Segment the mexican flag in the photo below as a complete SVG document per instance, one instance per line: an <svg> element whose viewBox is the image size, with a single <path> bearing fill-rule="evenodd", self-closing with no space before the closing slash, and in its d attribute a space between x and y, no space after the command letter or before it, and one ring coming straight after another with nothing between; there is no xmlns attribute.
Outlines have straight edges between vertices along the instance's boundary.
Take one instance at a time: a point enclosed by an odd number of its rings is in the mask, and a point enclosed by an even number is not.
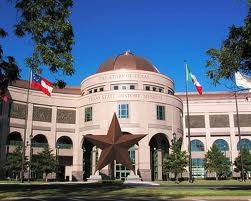
<svg viewBox="0 0 251 201"><path fill-rule="evenodd" d="M192 74L187 65L186 63L186 81L192 81L196 88L199 94L202 95L203 88L202 87L198 81L197 81L196 77Z"/></svg>

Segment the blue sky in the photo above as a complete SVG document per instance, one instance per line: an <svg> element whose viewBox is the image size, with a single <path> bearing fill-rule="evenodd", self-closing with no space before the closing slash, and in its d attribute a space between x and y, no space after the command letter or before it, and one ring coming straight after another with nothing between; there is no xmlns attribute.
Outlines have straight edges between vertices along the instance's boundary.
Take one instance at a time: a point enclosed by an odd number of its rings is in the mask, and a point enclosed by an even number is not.
<svg viewBox="0 0 251 201"><path fill-rule="evenodd" d="M206 50L212 47L218 48L223 40L227 37L228 29L233 24L238 26L243 24L243 20L247 13L248 9L246 0L134 0L75 0L70 19L72 23L75 36L75 43L73 47L74 65L76 72L72 77L64 77L68 85L79 86L82 80L88 76L95 73L99 66L102 62L127 50L129 50L136 55L144 57L150 61L158 68L161 73L166 75L173 79L175 83L175 92L181 92L185 91L184 60L187 60L190 69L195 75L205 91L230 90L224 85L228 85L226 81L221 85L216 87L210 84L211 82L206 76L206 70L205 66L206 56ZM0 26L6 29L9 33L9 37L0 40L4 50L4 54L14 56L22 70L21 75L22 79L28 79L28 70L24 63L24 59L30 55L32 51L32 41L28 37L20 39L14 36L12 29L18 18L14 5L11 1L0 0L0 16L1 22ZM61 74L55 76L46 70L41 75L52 81L61 76ZM188 91L196 91L191 83Z"/></svg>

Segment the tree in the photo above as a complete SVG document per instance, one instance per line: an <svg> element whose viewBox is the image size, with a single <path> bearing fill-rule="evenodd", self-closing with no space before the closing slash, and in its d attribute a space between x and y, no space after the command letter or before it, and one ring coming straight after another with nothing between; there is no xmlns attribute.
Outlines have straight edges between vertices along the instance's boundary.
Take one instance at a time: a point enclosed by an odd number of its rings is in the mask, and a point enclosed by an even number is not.
<svg viewBox="0 0 251 201"><path fill-rule="evenodd" d="M205 169L210 172L215 172L216 174L216 179L217 181L219 177L226 177L229 175L230 171L230 167L231 163L229 159L224 154L217 146L218 145L213 144L213 146L207 152L205 156L204 163Z"/></svg>
<svg viewBox="0 0 251 201"><path fill-rule="evenodd" d="M15 6L20 15L18 23L15 26L15 34L20 37L25 37L23 36L29 35L34 43L34 47L33 54L29 57L25 61L28 67L34 71L40 73L42 70L41 66L47 66L52 73L56 73L61 70L65 75L71 75L74 73L73 62L73 58L71 53L73 41L73 32L71 24L69 21L70 9L73 5L73 0L45 0L41 1L33 0L16 0L16 4ZM64 87L65 83L63 80L58 80L56 85L60 87Z"/></svg>
<svg viewBox="0 0 251 201"><path fill-rule="evenodd" d="M36 160L32 163L32 167L34 167L35 171L44 173L45 175L45 179L47 183L48 177L47 179L48 174L54 172L56 169L56 160L54 154L51 152L54 151L47 146L46 146L42 152L38 153L37 157L36 155Z"/></svg>
<svg viewBox="0 0 251 201"><path fill-rule="evenodd" d="M25 60L26 65L36 73L41 73L43 68L47 66L50 72L55 73L59 71L66 75L71 75L74 73L73 62L73 58L71 52L74 41L73 38L74 36L71 24L69 21L70 9L73 5L73 0L45 0L41 1L33 0L15 0L15 7L19 14L17 23L14 27L15 34L19 37L30 36L34 44L33 54ZM19 70L16 64L14 57L7 57L7 60L4 60L2 48L0 44L0 100L2 100L7 91L8 84L13 81L19 78ZM53 84L57 87L62 88L67 84L63 80L59 79ZM2 28L0 28L0 38L7 37L7 32Z"/></svg>
<svg viewBox="0 0 251 201"><path fill-rule="evenodd" d="M4 169L9 173L11 177L15 177L17 181L18 177L19 178L22 167L22 146L17 146L14 152L12 153L8 153L4 166ZM27 167L27 162L25 162L24 167L24 171Z"/></svg>
<svg viewBox="0 0 251 201"><path fill-rule="evenodd" d="M239 27L232 25L229 29L229 33L227 38L222 43L221 47L219 49L211 48L205 53L209 56L209 60L206 61L206 67L208 68L207 75L212 81L213 84L219 84L222 78L227 79L233 80L235 72L239 71L245 74L251 74L251 50L250 52L251 46L251 0L248 0L248 8L249 6L248 14L244 21L244 25Z"/></svg>
<svg viewBox="0 0 251 201"><path fill-rule="evenodd" d="M163 172L169 173L173 173L175 178L175 181L178 182L178 174L184 172L186 167L188 163L188 157L186 151L181 151L181 143L182 143L181 139L177 140L173 139L175 140L172 140L172 144L170 148L171 148L171 153L164 158L163 163Z"/></svg>
<svg viewBox="0 0 251 201"><path fill-rule="evenodd" d="M248 172L249 171L251 171L251 155L248 149L244 148L242 148L242 152L241 153L242 153L243 163L243 170L244 174ZM237 172L241 172L242 168L241 163L241 158L240 153L239 153L238 157L235 159L234 164L237 167L234 170Z"/></svg>
<svg viewBox="0 0 251 201"><path fill-rule="evenodd" d="M20 70L17 65L15 61L15 58L11 56L7 56L7 58L6 60L3 54L3 50L1 44L0 45L0 101L4 99L5 94L6 94L9 83L10 83L18 79ZM0 38L3 38L7 36L8 35L3 28L0 28Z"/></svg>

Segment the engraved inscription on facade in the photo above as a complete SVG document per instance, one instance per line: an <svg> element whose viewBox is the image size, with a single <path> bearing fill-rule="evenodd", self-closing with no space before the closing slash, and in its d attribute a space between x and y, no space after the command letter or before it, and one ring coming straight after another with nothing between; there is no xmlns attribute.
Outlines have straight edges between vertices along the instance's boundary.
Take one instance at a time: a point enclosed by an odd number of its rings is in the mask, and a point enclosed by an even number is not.
<svg viewBox="0 0 251 201"><path fill-rule="evenodd" d="M239 114L239 123L240 127L251 127L251 114ZM235 113L234 118L234 124L236 128L237 126L237 116Z"/></svg>
<svg viewBox="0 0 251 201"><path fill-rule="evenodd" d="M209 115L210 127L213 128L217 128L228 127L230 126L229 121L229 115Z"/></svg>
<svg viewBox="0 0 251 201"><path fill-rule="evenodd" d="M52 116L52 109L50 108L40 107L34 106L33 109L33 120L35 121L50 122L51 122Z"/></svg>
<svg viewBox="0 0 251 201"><path fill-rule="evenodd" d="M76 116L76 111L74 110L70 110L58 109L57 112L57 123L62 123L75 124Z"/></svg>
<svg viewBox="0 0 251 201"><path fill-rule="evenodd" d="M13 103L11 104L10 113L10 117L12 118L25 119L26 115L26 105L17 103Z"/></svg>
<svg viewBox="0 0 251 201"><path fill-rule="evenodd" d="M204 115L190 115L189 118L190 124L190 128L205 128L205 119ZM186 129L188 124L187 119L187 115L185 118L186 125Z"/></svg>
<svg viewBox="0 0 251 201"><path fill-rule="evenodd" d="M113 74L109 75L99 76L99 80L102 81L109 81L107 80L111 81L125 79L138 79L136 80L145 79L150 79L150 75L148 74L143 74L145 73L140 74L134 73L124 73L120 74Z"/></svg>

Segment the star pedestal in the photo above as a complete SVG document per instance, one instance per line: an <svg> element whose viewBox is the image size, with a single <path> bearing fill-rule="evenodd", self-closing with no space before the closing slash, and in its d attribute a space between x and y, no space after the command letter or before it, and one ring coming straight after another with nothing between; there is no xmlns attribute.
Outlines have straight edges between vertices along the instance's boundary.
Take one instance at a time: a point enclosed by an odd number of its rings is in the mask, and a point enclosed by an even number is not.
<svg viewBox="0 0 251 201"><path fill-rule="evenodd" d="M130 173L127 177L127 181L138 181L136 182L141 181L142 181L140 177L138 176L140 175L135 175L133 171L130 171Z"/></svg>
<svg viewBox="0 0 251 201"><path fill-rule="evenodd" d="M97 172L93 175L89 175L91 176L88 178L87 177L88 182L97 182L102 181L102 178L100 174L99 175L99 171L95 171Z"/></svg>

